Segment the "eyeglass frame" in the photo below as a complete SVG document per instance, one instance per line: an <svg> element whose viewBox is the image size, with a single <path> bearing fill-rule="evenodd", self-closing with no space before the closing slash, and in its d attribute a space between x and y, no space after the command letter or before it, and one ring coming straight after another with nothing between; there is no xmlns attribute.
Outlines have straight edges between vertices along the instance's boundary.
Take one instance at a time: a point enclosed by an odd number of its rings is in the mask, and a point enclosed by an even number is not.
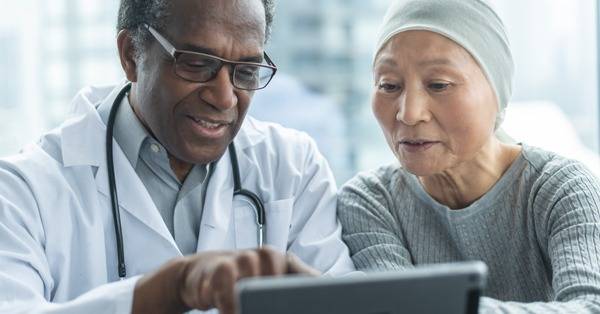
<svg viewBox="0 0 600 314"><path fill-rule="evenodd" d="M173 59L173 72L180 78L189 82L204 83L213 80L224 65L229 65L233 68L230 74L230 80L233 86L238 89L248 91L254 91L264 89L270 82L275 75L278 69L266 52L262 53L267 64L254 62L238 61L233 61L209 54L193 51L176 49L169 41L150 25L144 23L143 25L152 35ZM217 70L214 75L208 79L203 81L197 81L188 79L177 73L177 57L184 53L198 55L215 59L221 62L221 65L218 72ZM250 89L238 87L235 82L234 77L237 65L249 65L273 69L273 71L267 82L262 87Z"/></svg>

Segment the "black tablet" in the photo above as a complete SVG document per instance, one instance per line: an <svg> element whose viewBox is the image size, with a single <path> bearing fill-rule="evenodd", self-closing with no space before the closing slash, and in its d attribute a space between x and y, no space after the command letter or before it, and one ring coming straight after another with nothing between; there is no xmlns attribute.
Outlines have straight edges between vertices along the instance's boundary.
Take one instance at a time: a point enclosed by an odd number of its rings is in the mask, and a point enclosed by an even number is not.
<svg viewBox="0 0 600 314"><path fill-rule="evenodd" d="M483 262L461 262L461 263L429 265L399 272L389 272L349 275L335 278L327 277L312 278L308 277L290 277L246 279L240 282L237 287L238 304L241 314L387 314L414 313L424 314L431 313L464 314L477 313L480 296L486 280L487 268Z"/></svg>

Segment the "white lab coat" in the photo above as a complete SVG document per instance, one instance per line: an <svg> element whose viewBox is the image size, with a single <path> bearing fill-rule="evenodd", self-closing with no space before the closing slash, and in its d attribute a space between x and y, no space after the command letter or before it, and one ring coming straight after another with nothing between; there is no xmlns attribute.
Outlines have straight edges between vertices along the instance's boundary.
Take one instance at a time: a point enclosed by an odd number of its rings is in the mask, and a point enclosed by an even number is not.
<svg viewBox="0 0 600 314"><path fill-rule="evenodd" d="M113 102L121 86L109 89L87 88L74 99L74 116L17 155L0 160L0 313L125 313L130 311L134 286L139 276L155 269L167 261L181 254L147 191L121 149L115 144L114 159L124 241L128 280L118 281L113 217L110 206L105 155L105 126L94 107L102 102ZM292 252L317 269L332 275L347 273L354 269L346 247L340 238L340 226L335 216L336 190L333 177L325 160L318 152L315 144L306 134L269 123L260 122L248 117L235 140L243 187L257 193L266 204L266 243L282 252ZM227 152L217 164L208 187L199 233L197 251L240 249L255 247L258 242L254 212L242 198L232 199L233 179Z"/></svg>

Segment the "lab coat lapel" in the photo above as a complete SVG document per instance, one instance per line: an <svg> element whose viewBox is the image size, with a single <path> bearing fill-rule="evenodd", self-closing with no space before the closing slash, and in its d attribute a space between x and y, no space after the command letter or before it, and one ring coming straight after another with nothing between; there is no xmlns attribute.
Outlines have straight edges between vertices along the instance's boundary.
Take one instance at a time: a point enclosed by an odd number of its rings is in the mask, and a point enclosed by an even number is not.
<svg viewBox="0 0 600 314"><path fill-rule="evenodd" d="M205 198L205 203L198 240L197 251L200 252L209 250L230 249L234 249L235 245L234 234L229 230L232 226L231 222L233 214L233 192L234 186L232 169L229 150L227 150L217 163L215 170L210 179ZM246 153L251 147L264 140L264 134L257 132L253 125L254 121L251 117L247 117L242 128L234 140L236 148L240 171L240 175L243 187L247 184L243 181L247 177L251 167L251 163Z"/></svg>
<svg viewBox="0 0 600 314"><path fill-rule="evenodd" d="M229 151L227 150L217 163L208 185L205 198L205 204L202 216L197 248L198 252L223 249L232 248L234 244L228 244L228 235L232 213L233 187L233 183L232 170L230 160Z"/></svg>
<svg viewBox="0 0 600 314"><path fill-rule="evenodd" d="M163 237L167 241L179 252L176 244L173 239L148 192L135 171L118 145L114 142L114 163L119 206ZM107 199L107 203L110 204L110 191L108 183L108 168L105 162L99 168L95 179L99 192ZM102 152L103 156L106 153Z"/></svg>
<svg viewBox="0 0 600 314"><path fill-rule="evenodd" d="M75 105L83 115L77 115L63 127L61 132L63 159L64 167L85 165L98 167L95 179L95 183L100 194L106 198L106 204L111 204L108 183L108 171L106 158L105 141L106 127L95 110L93 104L83 102ZM120 207L168 241L175 250L179 252L173 238L169 232L145 187L117 143L113 141L114 164L116 177L116 182ZM113 103L119 88L115 88L103 101ZM122 215L123 228L126 228L126 220Z"/></svg>

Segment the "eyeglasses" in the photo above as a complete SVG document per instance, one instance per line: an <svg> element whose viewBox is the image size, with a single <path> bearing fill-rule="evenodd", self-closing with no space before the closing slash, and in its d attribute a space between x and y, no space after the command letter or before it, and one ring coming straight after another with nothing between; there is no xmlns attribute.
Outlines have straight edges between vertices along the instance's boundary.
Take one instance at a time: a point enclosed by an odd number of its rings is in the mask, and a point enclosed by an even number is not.
<svg viewBox="0 0 600 314"><path fill-rule="evenodd" d="M224 65L230 65L232 68L230 79L234 87L243 90L257 90L265 88L271 80L277 71L277 67L271 60L265 52L264 57L267 64L251 62L240 62L232 61L208 54L177 49L166 39L151 26L143 24L148 30L174 60L174 71L176 75L185 80L200 83L209 81L215 78Z"/></svg>

